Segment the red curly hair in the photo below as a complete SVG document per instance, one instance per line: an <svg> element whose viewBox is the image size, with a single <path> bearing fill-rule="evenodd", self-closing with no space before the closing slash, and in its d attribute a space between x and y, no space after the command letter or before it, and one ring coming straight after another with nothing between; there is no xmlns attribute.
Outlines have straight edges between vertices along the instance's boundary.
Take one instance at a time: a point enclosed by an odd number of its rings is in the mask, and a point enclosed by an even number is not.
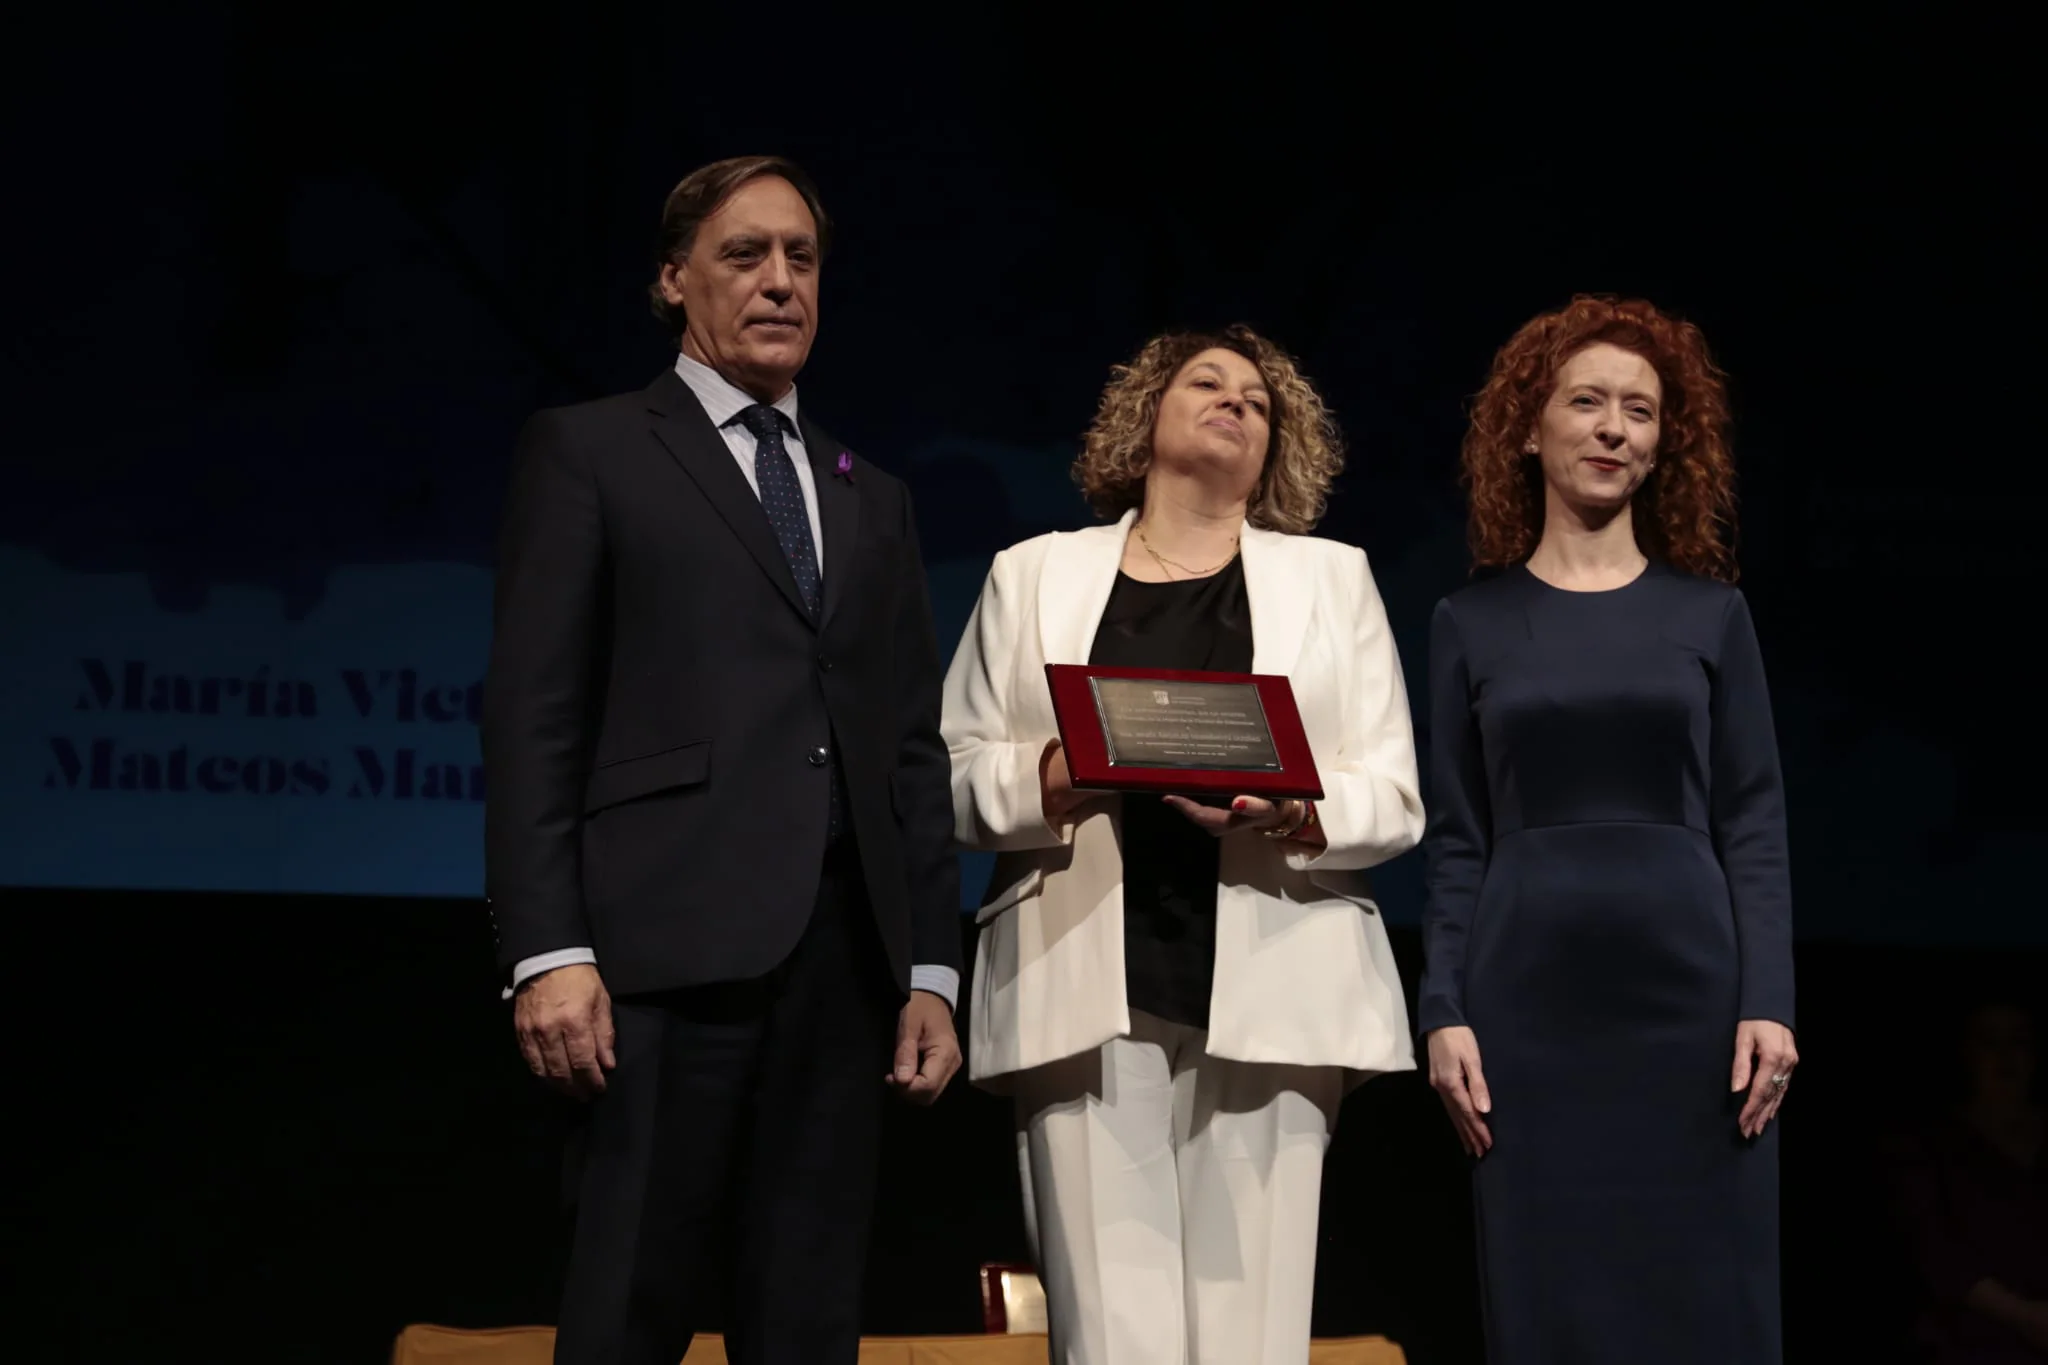
<svg viewBox="0 0 2048 1365"><path fill-rule="evenodd" d="M1565 307L1526 323L1497 353L1486 383L1476 398L1461 453L1461 481L1468 491L1468 539L1476 565L1506 565L1528 560L1540 540L1545 505L1541 464L1524 449L1563 364L1587 346L1606 342L1641 356L1655 368L1664 392L1656 465L1635 495L1633 527L1643 553L1694 575L1735 582L1735 478L1728 442L1729 411L1724 378L1696 325L1666 315L1646 301L1579 294Z"/></svg>

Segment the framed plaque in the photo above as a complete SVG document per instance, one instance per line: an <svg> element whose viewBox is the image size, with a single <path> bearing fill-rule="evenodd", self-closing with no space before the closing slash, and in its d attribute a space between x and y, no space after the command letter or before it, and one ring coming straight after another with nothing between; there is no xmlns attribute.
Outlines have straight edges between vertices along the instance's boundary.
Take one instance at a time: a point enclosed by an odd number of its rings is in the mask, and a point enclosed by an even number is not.
<svg viewBox="0 0 2048 1365"><path fill-rule="evenodd" d="M1200 799L1249 795L1273 800L1289 798L1321 799L1323 791L1288 680L1284 676L1050 664L1045 668L1071 782L1077 790L1172 793Z"/></svg>

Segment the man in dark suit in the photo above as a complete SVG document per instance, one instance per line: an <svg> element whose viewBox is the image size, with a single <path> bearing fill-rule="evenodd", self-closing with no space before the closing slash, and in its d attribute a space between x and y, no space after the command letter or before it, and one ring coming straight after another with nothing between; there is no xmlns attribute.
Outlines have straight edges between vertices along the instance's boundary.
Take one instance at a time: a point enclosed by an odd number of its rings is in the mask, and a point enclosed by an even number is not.
<svg viewBox="0 0 2048 1365"><path fill-rule="evenodd" d="M522 432L505 513L484 716L488 893L521 1048L534 1072L593 1103L555 1359L675 1365L720 1295L732 1360L810 1365L853 1361L885 1086L929 1104L960 1064L952 1018L961 958L947 750L938 733L941 673L909 495L900 482L851 455L798 407L794 381L812 346L828 222L808 177L782 158L750 157L707 165L678 184L664 208L654 306L679 337L679 360L644 391L535 415Z"/></svg>

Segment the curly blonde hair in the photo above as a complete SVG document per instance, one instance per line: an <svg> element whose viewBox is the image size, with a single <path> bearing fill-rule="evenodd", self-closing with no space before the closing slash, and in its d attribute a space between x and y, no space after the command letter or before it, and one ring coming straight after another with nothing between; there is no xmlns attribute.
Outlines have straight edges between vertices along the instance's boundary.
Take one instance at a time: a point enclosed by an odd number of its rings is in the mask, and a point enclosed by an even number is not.
<svg viewBox="0 0 2048 1365"><path fill-rule="evenodd" d="M1272 404L1267 457L1246 513L1254 527L1298 535L1312 530L1322 516L1332 483L1344 465L1344 450L1336 423L1316 390L1285 351L1241 324L1215 332L1172 332L1151 339L1130 362L1115 366L1071 473L1095 513L1110 521L1143 502L1145 479L1152 460L1152 438L1161 396L1181 370L1204 350L1225 349L1246 358L1259 370Z"/></svg>
<svg viewBox="0 0 2048 1365"><path fill-rule="evenodd" d="M1492 567L1528 560L1540 540L1545 506L1541 463L1524 448L1565 362L1590 345L1606 342L1641 356L1654 367L1664 391L1664 412L1655 468L1635 495L1634 532L1642 552L1692 574L1735 582L1735 475L1728 437L1730 418L1724 373L1714 362L1696 325L1668 316L1646 301L1580 294L1561 309L1539 316L1523 326L1497 353L1488 380L1475 400L1461 454L1461 479L1469 493L1468 539L1475 563Z"/></svg>

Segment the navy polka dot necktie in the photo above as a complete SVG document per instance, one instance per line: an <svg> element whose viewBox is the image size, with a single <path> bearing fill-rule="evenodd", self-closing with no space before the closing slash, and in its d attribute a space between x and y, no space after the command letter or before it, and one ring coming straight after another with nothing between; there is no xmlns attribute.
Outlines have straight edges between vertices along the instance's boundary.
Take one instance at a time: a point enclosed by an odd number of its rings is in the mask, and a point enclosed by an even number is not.
<svg viewBox="0 0 2048 1365"><path fill-rule="evenodd" d="M756 404L741 411L736 418L756 437L755 468L759 497L795 579L801 597L813 620L819 620L821 605L821 576L807 508L793 461L785 445L783 423L787 420L777 408ZM845 827L845 798L839 764L832 762L829 784L828 839L837 839Z"/></svg>
<svg viewBox="0 0 2048 1365"><path fill-rule="evenodd" d="M771 406L756 404L741 411L737 418L756 439L755 466L758 495L790 567L802 599L814 620L819 616L821 601L821 575L802 488L784 441L783 414Z"/></svg>

